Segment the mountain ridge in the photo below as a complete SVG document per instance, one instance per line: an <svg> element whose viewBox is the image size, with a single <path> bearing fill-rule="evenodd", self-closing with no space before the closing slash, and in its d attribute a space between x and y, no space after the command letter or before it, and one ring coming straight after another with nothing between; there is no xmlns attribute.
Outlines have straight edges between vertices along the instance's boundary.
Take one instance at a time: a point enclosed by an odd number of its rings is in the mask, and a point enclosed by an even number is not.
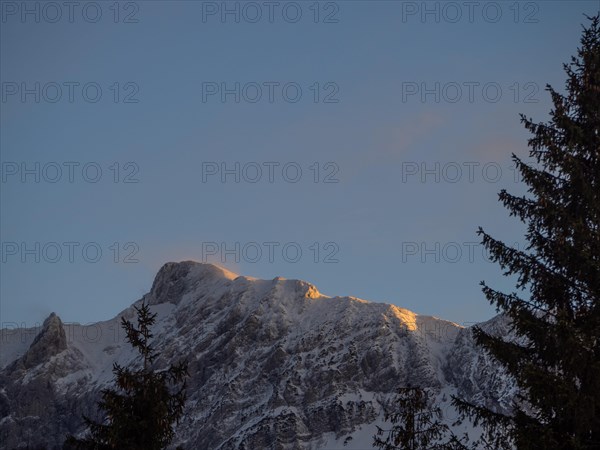
<svg viewBox="0 0 600 450"><path fill-rule="evenodd" d="M434 389L449 421L453 412L447 400L452 392L506 412L515 391L511 383L473 343L470 329L432 316L420 315L400 307L349 297L330 297L321 294L315 286L307 282L276 277L272 281L240 276L216 265L187 261L166 263L159 270L148 293L113 318L92 325L63 324L54 313L34 338L24 330L2 330L3 355L0 360L0 449L41 443L59 447L66 433L82 433L81 414L96 417L95 402L101 389L112 381L111 364L136 364L135 355L125 341L119 317L134 318L134 306L146 301L159 316L153 332L159 353L158 368L185 357L191 363L186 416L177 428L175 444L202 449L281 449L370 448L371 438L398 386L410 383ZM500 316L483 325L491 327L506 326ZM26 357L31 348L36 348L36 359ZM44 340L51 328L58 337ZM30 366L16 370L27 361Z"/></svg>

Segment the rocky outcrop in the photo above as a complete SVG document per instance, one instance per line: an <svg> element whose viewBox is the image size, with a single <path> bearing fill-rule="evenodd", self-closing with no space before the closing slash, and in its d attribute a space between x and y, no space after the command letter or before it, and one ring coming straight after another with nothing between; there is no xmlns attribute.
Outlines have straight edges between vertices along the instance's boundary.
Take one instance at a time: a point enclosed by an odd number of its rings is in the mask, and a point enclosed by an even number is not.
<svg viewBox="0 0 600 450"><path fill-rule="evenodd" d="M16 448L41 444L51 447L61 445L66 430L56 418L71 416L72 411L67 410L68 400L58 395L55 388L58 380L67 376L80 364L77 360L81 357L76 350L69 350L65 331L62 320L53 312L44 322L40 330L23 356L15 360L0 372L0 440L2 448Z"/></svg>
<svg viewBox="0 0 600 450"><path fill-rule="evenodd" d="M504 414L510 414L512 407L512 402L517 392L517 387L514 380L509 376L505 370L498 365L488 353L484 352L475 344L472 327L460 330L453 347L448 355L444 369L447 380L457 387L457 392L460 397L475 404L483 405ZM505 316L500 315L489 321L477 325L490 335L501 336L508 340L517 340L511 329L509 319Z"/></svg>
<svg viewBox="0 0 600 450"><path fill-rule="evenodd" d="M67 343L65 331L60 318L55 313L51 313L49 317L44 321L41 332L37 335L26 354L23 357L21 361L24 368L29 369L34 367L42 363L52 357L67 349Z"/></svg>

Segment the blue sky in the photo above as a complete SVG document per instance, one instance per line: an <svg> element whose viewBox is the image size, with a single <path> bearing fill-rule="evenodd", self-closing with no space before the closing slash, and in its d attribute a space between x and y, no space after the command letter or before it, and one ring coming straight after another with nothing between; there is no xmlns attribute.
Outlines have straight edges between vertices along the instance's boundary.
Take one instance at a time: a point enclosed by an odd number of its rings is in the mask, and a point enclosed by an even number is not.
<svg viewBox="0 0 600 450"><path fill-rule="evenodd" d="M65 321L89 322L110 318L148 291L157 270L164 262L191 259L217 262L238 273L268 279L278 276L310 280L326 295L347 295L387 302L464 324L484 320L495 314L480 292L479 280L509 291L512 286L476 245L478 225L504 240L523 245L522 228L496 201L499 189L524 192L511 169L510 152L527 156L526 138L518 113L546 121L550 105L544 84L564 88L562 65L577 50L584 15L598 12L600 2L595 1L476 2L471 11L461 2L344 1L340 2L227 2L155 1L133 2L83 2L73 8L30 2L2 2L1 41L1 237L2 241L0 323L34 325L54 310Z"/></svg>

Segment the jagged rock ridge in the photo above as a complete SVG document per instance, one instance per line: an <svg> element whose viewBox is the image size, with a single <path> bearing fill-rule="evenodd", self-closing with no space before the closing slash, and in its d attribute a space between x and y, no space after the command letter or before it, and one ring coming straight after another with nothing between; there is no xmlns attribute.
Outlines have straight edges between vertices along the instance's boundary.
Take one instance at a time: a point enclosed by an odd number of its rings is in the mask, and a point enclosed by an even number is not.
<svg viewBox="0 0 600 450"><path fill-rule="evenodd" d="M323 297L313 285L302 281L281 279L261 280L237 275L214 265L188 262L165 264L159 271L149 293L135 303L148 302L159 315L154 331L160 356L158 367L186 357L191 366L185 419L178 425L176 443L190 449L349 449L370 448L371 438L396 388L409 383L433 388L449 422L454 412L449 405L449 395L456 392L468 399L506 410L514 393L514 386L473 343L469 330L444 320L416 314L396 306L346 297ZM36 334L28 330L2 330L0 365L0 449L42 444L60 447L66 433L83 432L81 414L96 416L95 405L100 390L112 381L112 363L135 364L135 355L125 341L119 323L121 315L132 319L134 310L130 307L111 320L88 326L66 325L53 313ZM501 319L494 319L484 326L497 327Z"/></svg>

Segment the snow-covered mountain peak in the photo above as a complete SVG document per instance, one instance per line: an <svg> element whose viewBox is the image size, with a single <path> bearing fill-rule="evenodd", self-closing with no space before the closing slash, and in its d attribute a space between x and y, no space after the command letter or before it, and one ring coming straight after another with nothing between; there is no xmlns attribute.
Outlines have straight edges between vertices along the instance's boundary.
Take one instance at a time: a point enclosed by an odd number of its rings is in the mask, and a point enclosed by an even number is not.
<svg viewBox="0 0 600 450"><path fill-rule="evenodd" d="M317 449L367 449L398 387L410 384L433 388L446 414L451 414L446 394L459 393L466 399L506 408L514 394L512 383L493 366L493 362L474 345L471 330L432 316L420 315L397 306L349 297L322 296L314 285L304 281L279 277L267 280L241 276L213 264L186 261L167 263L159 270L149 292L134 304L147 301L158 317L153 329L155 347L159 353L157 369L185 359L189 362L188 398L185 415L178 427L175 442L187 448L229 450L254 449L284 450ZM66 434L84 431L82 416L97 416L96 403L102 389L111 384L113 363L125 366L136 364L136 353L126 341L120 325L121 316L134 321L136 311L130 306L112 319L88 325L63 324L58 316L52 313L39 328L2 330L0 388L0 449L16 448L23 443L60 445ZM502 331L504 322L492 320L484 326Z"/></svg>
<svg viewBox="0 0 600 450"><path fill-rule="evenodd" d="M63 351L67 349L67 343L66 334L61 319L53 312L45 320L39 333L34 339L21 361L24 368L28 369L36 366Z"/></svg>
<svg viewBox="0 0 600 450"><path fill-rule="evenodd" d="M270 293L270 297L279 297L282 301L300 298L315 299L324 297L315 286L310 283L300 280L277 277L269 281L246 276L241 276L215 264L192 261L185 261L181 262L170 262L163 265L155 277L151 290L141 299L152 305L164 303L171 303L177 305L182 301L186 293L194 292L196 298L208 293L216 294L224 290L241 291L251 290L259 297Z"/></svg>
<svg viewBox="0 0 600 450"><path fill-rule="evenodd" d="M143 298L151 304L168 303L177 304L181 299L181 294L185 291L189 290L192 285L202 285L208 289L215 288L219 285L225 284L237 278L238 275L214 264L195 262L197 261L185 261L181 262L169 262L163 265L156 276L149 294Z"/></svg>

